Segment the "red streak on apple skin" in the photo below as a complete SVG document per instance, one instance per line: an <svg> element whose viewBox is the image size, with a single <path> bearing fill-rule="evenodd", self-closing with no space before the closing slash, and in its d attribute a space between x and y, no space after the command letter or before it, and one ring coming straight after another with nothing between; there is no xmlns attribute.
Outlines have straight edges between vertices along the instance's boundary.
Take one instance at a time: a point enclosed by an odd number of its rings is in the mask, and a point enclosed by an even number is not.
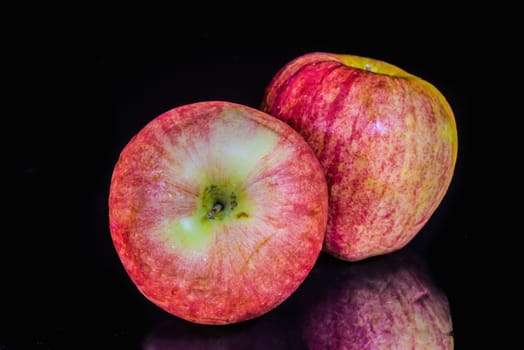
<svg viewBox="0 0 524 350"><path fill-rule="evenodd" d="M210 101L179 107L165 113L151 122L134 137L123 150L113 172L109 201L110 228L115 247L127 272L140 291L152 302L172 314L193 322L208 324L229 324L257 317L279 305L301 284L313 266L321 250L327 222L327 187L321 166L310 147L300 135L283 122L260 111L236 104L218 101ZM275 134L277 141L273 149L260 159L255 169L245 180L245 189L251 199L260 201L259 210L248 213L239 212L234 219L223 225L218 224L210 244L197 251L170 244L167 233L159 231L162 221L192 216L200 191L198 178L183 179L182 164L190 158L200 165L208 147L201 148L203 142L210 141L214 132L211 127L222 115L236 113L247 128L242 134L247 138L252 137L251 133L261 128L270 130ZM205 170L220 167L219 163L206 165Z"/></svg>
<svg viewBox="0 0 524 350"><path fill-rule="evenodd" d="M283 120L304 136L315 152L324 168L330 192L329 219L324 249L341 259L353 261L394 251L407 244L429 219L444 196L452 178L457 152L457 140L452 135L455 125L451 110L445 101L436 97L434 87L413 77L392 77L346 66L335 54L311 53L295 59L277 73L267 88L261 109Z"/></svg>

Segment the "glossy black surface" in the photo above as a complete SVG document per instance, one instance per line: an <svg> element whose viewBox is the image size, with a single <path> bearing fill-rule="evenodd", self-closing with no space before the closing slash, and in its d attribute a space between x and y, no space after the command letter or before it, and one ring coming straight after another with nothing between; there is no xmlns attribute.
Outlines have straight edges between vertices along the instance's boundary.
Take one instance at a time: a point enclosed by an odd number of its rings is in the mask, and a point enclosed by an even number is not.
<svg viewBox="0 0 524 350"><path fill-rule="evenodd" d="M257 108L266 85L279 68L296 56L311 51L329 51L374 57L394 64L433 83L448 99L455 113L459 132L459 152L455 175L448 193L430 221L406 248L417 252L428 265L432 278L449 299L457 349L471 349L478 345L493 344L511 334L517 324L498 311L522 307L520 290L511 278L511 270L495 268L501 248L485 231L503 238L511 233L492 230L488 223L490 210L468 194L485 187L473 186L480 175L472 169L479 149L473 146L472 129L481 120L487 120L489 111L477 106L480 97L476 95L478 67L471 64L482 51L470 31L431 32L429 40L421 40L409 30L374 39L321 32L267 32L195 30L189 34L174 31L168 41L152 49L135 52L116 48L110 39L77 40L73 45L65 39L49 40L42 51L36 43L8 53L9 105L13 107L5 122L4 135L14 138L4 148L8 163L6 224L0 237L0 294L0 349L40 348L45 349L145 349L155 341L166 345L185 344L184 349L209 349L221 345L220 349L302 349L306 345L297 328L301 321L298 294L269 314L243 324L219 327L193 325L164 313L145 299L127 277L112 245L108 227L107 198L112 168L122 147L150 120L164 111L186 103L213 99L228 100ZM322 253L315 271L321 274L340 263ZM329 286L307 280L304 289L324 294ZM503 255L510 267L514 259ZM500 306L501 299L510 306Z"/></svg>

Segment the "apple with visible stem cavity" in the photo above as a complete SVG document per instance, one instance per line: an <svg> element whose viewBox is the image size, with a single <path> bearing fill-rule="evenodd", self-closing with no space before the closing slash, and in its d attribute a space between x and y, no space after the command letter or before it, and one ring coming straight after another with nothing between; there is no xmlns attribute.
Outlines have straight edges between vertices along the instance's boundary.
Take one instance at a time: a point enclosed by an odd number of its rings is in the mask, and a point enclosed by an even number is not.
<svg viewBox="0 0 524 350"><path fill-rule="evenodd" d="M134 136L123 149L113 171L109 197L110 232L118 255L132 281L144 296L159 307L180 318L200 324L229 324L255 318L275 308L293 293L307 276L321 251L327 222L327 186L321 166L310 147L300 135L285 123L257 109L225 101L204 101L177 107L156 117Z"/></svg>
<svg viewBox="0 0 524 350"><path fill-rule="evenodd" d="M313 149L324 169L329 189L329 215L324 247L325 251L343 260L354 261L399 250L411 241L428 221L442 201L451 183L457 158L458 140L454 114L443 94L432 84L384 61L359 56L317 52L311 52L295 58L280 69L267 86L261 105L262 110L286 122L301 134Z"/></svg>

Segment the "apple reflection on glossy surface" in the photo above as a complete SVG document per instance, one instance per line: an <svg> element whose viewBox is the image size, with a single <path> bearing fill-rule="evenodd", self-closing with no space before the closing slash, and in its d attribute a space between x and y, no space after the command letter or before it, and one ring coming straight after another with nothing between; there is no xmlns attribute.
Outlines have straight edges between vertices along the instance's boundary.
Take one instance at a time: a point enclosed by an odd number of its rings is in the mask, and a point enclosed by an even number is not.
<svg viewBox="0 0 524 350"><path fill-rule="evenodd" d="M305 344L301 339L299 325L300 323L296 311L290 303L286 302L281 306L269 313L258 318L240 323L225 325L207 325L191 323L182 319L167 317L159 321L143 341L142 350L174 350L178 349L191 350L221 350L238 349L261 350L295 350L306 349Z"/></svg>
<svg viewBox="0 0 524 350"><path fill-rule="evenodd" d="M296 292L278 308L257 319L233 325L215 326L193 324L176 318L167 317L160 321L143 340L143 349L150 350L181 349L319 349L376 349L420 349L453 350L452 322L449 303L445 294L435 282L421 257L410 251L403 251L352 263L344 262L323 254L306 280Z"/></svg>
<svg viewBox="0 0 524 350"><path fill-rule="evenodd" d="M423 260L412 252L403 251L353 264L331 266L312 276L308 283L328 286L320 293L316 292L306 297L304 303L311 302L302 321L302 334L307 344L307 349L386 349L391 350L412 349L423 350L428 349L449 350L454 348L451 313L447 297L441 289L437 286Z"/></svg>

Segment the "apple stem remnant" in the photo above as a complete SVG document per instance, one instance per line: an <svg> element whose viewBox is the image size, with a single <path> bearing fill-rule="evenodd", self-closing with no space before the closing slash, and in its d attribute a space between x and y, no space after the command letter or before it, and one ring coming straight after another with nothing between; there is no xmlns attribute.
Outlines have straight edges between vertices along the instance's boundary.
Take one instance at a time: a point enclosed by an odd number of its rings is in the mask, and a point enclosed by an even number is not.
<svg viewBox="0 0 524 350"><path fill-rule="evenodd" d="M213 207L206 215L207 218L210 219L214 219L215 215L219 213L224 207L223 203L217 202L213 205Z"/></svg>

